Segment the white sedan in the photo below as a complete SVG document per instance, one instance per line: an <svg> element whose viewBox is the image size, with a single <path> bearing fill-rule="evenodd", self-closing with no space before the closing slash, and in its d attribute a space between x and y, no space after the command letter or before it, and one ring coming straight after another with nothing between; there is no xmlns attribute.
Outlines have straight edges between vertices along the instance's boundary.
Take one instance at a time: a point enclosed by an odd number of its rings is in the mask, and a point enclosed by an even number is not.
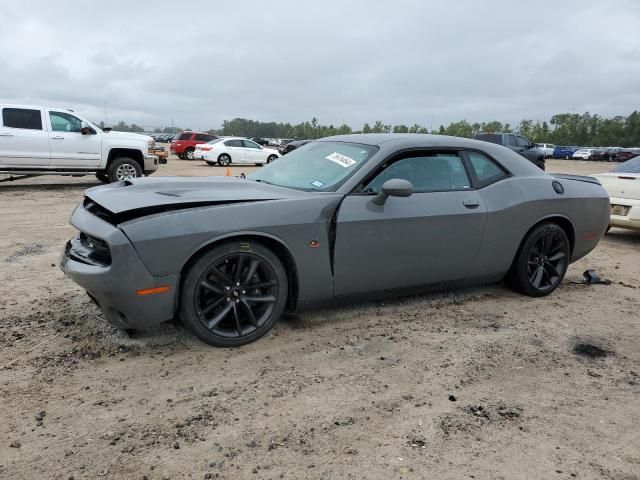
<svg viewBox="0 0 640 480"><path fill-rule="evenodd" d="M631 159L621 164L608 173L593 175L591 176L597 178L610 196L610 226L627 229L640 230L640 156Z"/></svg>
<svg viewBox="0 0 640 480"><path fill-rule="evenodd" d="M204 146L197 145L195 158L200 158L206 161L210 165L228 166L232 164L262 164L269 163L281 156L276 150L265 148L254 142L245 138L233 137L229 138L217 139L217 141L210 142ZM198 153L198 146L207 148L205 151L202 147Z"/></svg>
<svg viewBox="0 0 640 480"><path fill-rule="evenodd" d="M580 149L573 153L572 159L576 159L589 160L593 152L593 149L589 149L583 148L584 149Z"/></svg>

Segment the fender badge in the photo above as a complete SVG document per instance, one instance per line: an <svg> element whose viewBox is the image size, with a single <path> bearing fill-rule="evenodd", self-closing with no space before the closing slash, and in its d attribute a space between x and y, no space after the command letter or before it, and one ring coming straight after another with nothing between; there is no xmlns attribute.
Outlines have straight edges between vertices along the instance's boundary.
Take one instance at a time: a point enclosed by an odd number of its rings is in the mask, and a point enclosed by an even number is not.
<svg viewBox="0 0 640 480"><path fill-rule="evenodd" d="M319 248L320 246L319 242L318 241L314 239L309 242L309 247L312 248Z"/></svg>

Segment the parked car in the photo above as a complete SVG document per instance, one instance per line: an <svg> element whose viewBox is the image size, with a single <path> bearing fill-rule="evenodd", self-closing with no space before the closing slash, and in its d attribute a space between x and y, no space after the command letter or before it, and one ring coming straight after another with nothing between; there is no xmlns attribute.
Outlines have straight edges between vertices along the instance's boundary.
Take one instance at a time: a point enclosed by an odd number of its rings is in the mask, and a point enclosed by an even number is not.
<svg viewBox="0 0 640 480"><path fill-rule="evenodd" d="M217 138L217 136L205 133L192 132L188 131L177 134L170 144L170 152L176 154L180 159L193 160L194 158L194 153L196 144L208 142Z"/></svg>
<svg viewBox="0 0 640 480"><path fill-rule="evenodd" d="M605 148L596 148L592 150L591 155L588 160L595 161L606 161L608 158L608 150Z"/></svg>
<svg viewBox="0 0 640 480"><path fill-rule="evenodd" d="M545 158L550 158L553 156L553 152L556 147L554 144L542 143L538 143L536 144L537 148L541 150L545 156Z"/></svg>
<svg viewBox="0 0 640 480"><path fill-rule="evenodd" d="M595 175L592 176L597 178L610 196L610 226L628 229L640 230L640 157L636 157L619 165L609 172Z"/></svg>
<svg viewBox="0 0 640 480"><path fill-rule="evenodd" d="M581 148L574 152L572 156L572 159L574 159L589 160L594 150L595 149L587 148Z"/></svg>
<svg viewBox="0 0 640 480"><path fill-rule="evenodd" d="M552 154L552 158L563 159L567 159L565 160L571 159L573 155L580 147L576 146L556 146Z"/></svg>
<svg viewBox="0 0 640 480"><path fill-rule="evenodd" d="M155 142L151 137L134 133L112 131L107 128L103 129L68 109L34 106L12 105L0 105L0 173L23 176L48 174L81 176L86 175L95 175L101 182L111 182L149 175L156 171L161 163L167 163L154 155Z"/></svg>
<svg viewBox="0 0 640 480"><path fill-rule="evenodd" d="M588 254L599 243L609 223L609 197L596 178L547 174L509 149L488 142L434 135L361 134L330 137L315 141L242 178L221 176L147 179L90 189L70 219L80 233L65 246L61 258L62 271L87 291L102 310L107 321L118 328L148 328L178 316L197 337L211 345L227 347L243 345L264 336L284 312L315 308L336 300L371 298L495 282L506 277L515 289L534 298L548 295L560 285L569 264Z"/></svg>
<svg viewBox="0 0 640 480"><path fill-rule="evenodd" d="M545 154L532 143L524 137L511 133L504 133L496 132L494 133L480 133L474 136L474 139L480 140L504 146L516 152L530 161L543 170L545 169Z"/></svg>
<svg viewBox="0 0 640 480"><path fill-rule="evenodd" d="M312 140L297 140L299 141L293 141L282 145L278 148L279 154L284 155L310 142Z"/></svg>
<svg viewBox="0 0 640 480"><path fill-rule="evenodd" d="M269 145L269 141L266 139L259 137L251 137L250 140L251 140L258 144L262 146L266 146Z"/></svg>
<svg viewBox="0 0 640 480"><path fill-rule="evenodd" d="M635 157L640 155L640 149L636 148L626 148L622 149L615 154L614 159L617 162L624 162L629 160Z"/></svg>
<svg viewBox="0 0 640 480"><path fill-rule="evenodd" d="M202 152L202 159L206 161L208 165L213 165L228 166L232 164L254 164L259 165L269 163L275 160L280 156L277 151L263 147L248 139L237 137L230 137L218 142L214 142L209 150Z"/></svg>

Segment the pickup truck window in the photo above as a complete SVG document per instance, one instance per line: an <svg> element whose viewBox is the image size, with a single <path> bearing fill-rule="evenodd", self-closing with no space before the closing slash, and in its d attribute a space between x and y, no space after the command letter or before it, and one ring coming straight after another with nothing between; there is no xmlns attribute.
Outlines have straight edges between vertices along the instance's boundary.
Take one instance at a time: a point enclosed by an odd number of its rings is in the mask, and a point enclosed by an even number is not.
<svg viewBox="0 0 640 480"><path fill-rule="evenodd" d="M42 124L41 111L39 110L13 108L4 108L2 112L3 125L6 127L15 128L37 130L42 130Z"/></svg>
<svg viewBox="0 0 640 480"><path fill-rule="evenodd" d="M60 112L51 112L49 113L52 129L52 131L61 132L80 132L81 128L81 120L74 116L66 113Z"/></svg>

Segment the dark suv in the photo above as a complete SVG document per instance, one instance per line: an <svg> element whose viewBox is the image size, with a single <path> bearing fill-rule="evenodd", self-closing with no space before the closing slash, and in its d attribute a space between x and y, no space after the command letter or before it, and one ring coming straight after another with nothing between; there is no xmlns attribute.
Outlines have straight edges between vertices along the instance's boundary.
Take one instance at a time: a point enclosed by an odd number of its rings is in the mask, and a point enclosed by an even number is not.
<svg viewBox="0 0 640 480"><path fill-rule="evenodd" d="M545 157L544 152L537 148L535 144L532 143L524 137L511 133L503 133L497 132L495 133L480 133L474 136L475 139L502 145L511 149L527 159L543 170L545 170Z"/></svg>
<svg viewBox="0 0 640 480"><path fill-rule="evenodd" d="M195 145L198 144L206 143L219 137L206 133L190 132L182 132L177 134L176 134L170 145L170 152L176 154L181 159L193 160L194 158L193 154L195 149Z"/></svg>

